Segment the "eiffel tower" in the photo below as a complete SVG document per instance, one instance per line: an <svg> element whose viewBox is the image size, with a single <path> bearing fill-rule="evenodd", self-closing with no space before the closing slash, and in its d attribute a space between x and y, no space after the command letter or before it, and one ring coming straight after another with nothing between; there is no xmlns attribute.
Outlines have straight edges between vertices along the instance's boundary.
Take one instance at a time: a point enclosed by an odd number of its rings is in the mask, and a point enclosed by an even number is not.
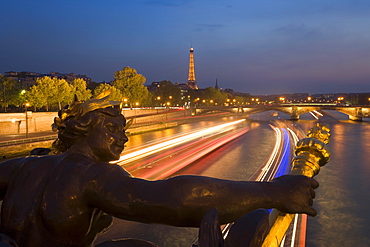
<svg viewBox="0 0 370 247"><path fill-rule="evenodd" d="M194 67L194 53L193 55L194 50L191 46L190 50L189 65L188 81L187 84L191 89L198 89L198 87L196 83Z"/></svg>

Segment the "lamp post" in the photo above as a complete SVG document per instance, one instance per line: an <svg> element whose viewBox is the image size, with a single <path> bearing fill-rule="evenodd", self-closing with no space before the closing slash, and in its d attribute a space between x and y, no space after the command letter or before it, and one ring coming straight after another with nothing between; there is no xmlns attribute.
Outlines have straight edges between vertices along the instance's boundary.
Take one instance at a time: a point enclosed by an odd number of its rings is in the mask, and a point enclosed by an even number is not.
<svg viewBox="0 0 370 247"><path fill-rule="evenodd" d="M26 124L26 138L28 138L28 115L27 108L31 105L29 103L25 103L25 110Z"/></svg>

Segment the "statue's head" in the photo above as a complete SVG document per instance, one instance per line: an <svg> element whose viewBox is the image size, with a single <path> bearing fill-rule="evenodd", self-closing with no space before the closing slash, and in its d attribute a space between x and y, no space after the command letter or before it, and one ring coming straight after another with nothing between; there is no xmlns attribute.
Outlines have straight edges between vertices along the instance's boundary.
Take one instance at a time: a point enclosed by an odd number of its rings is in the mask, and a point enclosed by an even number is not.
<svg viewBox="0 0 370 247"><path fill-rule="evenodd" d="M125 132L126 121L119 108L115 108L114 106L119 105L120 102L112 101L107 101L105 97L98 96L97 98L89 100L85 102L80 102L76 101L58 112L58 117L55 118L53 127L57 129L58 133L58 138L53 145L56 150L56 153L61 153L67 151L75 145L88 145L90 151L101 161L108 161L117 160L124 147L125 142L128 140Z"/></svg>

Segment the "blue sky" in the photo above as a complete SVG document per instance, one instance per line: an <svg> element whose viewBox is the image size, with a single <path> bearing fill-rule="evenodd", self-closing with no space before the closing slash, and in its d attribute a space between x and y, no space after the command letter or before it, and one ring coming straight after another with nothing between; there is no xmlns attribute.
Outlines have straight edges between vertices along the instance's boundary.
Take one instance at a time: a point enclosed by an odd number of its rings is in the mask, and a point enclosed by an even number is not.
<svg viewBox="0 0 370 247"><path fill-rule="evenodd" d="M166 80L183 83L187 81L190 45L194 48L196 80L200 88L214 86L217 78L220 87L253 94L307 93L370 92L370 1L366 0L279 0L186 0L52 0L3 0L0 11L0 74L9 71L29 71L47 73L53 72L85 74L97 82L113 80L114 72L128 66L135 69L147 78L146 84L156 81Z"/></svg>

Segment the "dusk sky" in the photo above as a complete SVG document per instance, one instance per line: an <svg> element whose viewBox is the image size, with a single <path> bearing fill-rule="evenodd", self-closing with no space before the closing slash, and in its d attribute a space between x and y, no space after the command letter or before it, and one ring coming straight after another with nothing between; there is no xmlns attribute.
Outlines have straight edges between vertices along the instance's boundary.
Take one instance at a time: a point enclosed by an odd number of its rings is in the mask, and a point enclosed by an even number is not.
<svg viewBox="0 0 370 247"><path fill-rule="evenodd" d="M311 93L333 93L370 92L370 0L228 0L91 0L3 0L0 9L0 73L11 71L26 71L44 73L52 72L84 74L90 77L96 82L113 80L114 72L128 66L135 69L147 79L147 85L154 81L168 80L183 83L187 81L189 57L189 47L194 47L195 72L197 84L201 88L214 86L217 78L219 87L252 94Z"/></svg>

